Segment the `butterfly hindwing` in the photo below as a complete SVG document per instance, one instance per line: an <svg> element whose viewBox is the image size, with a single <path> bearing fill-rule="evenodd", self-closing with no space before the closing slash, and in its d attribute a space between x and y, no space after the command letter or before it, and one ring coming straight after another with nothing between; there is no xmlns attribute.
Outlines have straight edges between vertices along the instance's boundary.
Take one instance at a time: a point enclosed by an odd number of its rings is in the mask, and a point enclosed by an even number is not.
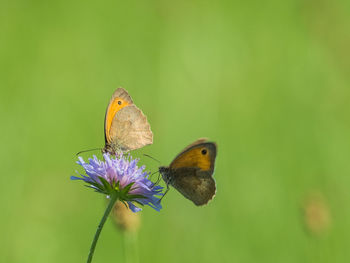
<svg viewBox="0 0 350 263"><path fill-rule="evenodd" d="M153 135L146 117L139 108L138 109L135 105L131 105L123 108L117 112L112 122L111 129L110 133L112 138L112 143L119 146L122 151L128 151L140 148L153 143Z"/></svg>
<svg viewBox="0 0 350 263"><path fill-rule="evenodd" d="M198 206L207 204L215 195L216 189L216 185L214 180L211 175L208 171L200 171L199 169L189 168L179 168L173 172L172 176L171 185L179 191L183 196L192 201L196 205Z"/></svg>

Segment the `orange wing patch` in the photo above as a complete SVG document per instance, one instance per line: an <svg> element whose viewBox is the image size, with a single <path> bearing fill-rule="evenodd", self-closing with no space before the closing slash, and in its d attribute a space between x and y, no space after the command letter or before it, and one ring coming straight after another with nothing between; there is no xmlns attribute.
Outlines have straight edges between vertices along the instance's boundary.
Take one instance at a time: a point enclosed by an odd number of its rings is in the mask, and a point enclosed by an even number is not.
<svg viewBox="0 0 350 263"><path fill-rule="evenodd" d="M110 103L108 108L107 110L105 122L105 130L107 142L111 142L110 131L111 126L115 115L118 111L127 106L131 105L130 103L125 100L124 100L121 98L117 97Z"/></svg>
<svg viewBox="0 0 350 263"><path fill-rule="evenodd" d="M171 170L172 169L176 169L186 167L186 168L190 167L194 167L199 168L204 171L210 170L212 166L211 161L212 163L211 153L207 147L203 146L201 147L196 147L188 150L179 155L170 165Z"/></svg>

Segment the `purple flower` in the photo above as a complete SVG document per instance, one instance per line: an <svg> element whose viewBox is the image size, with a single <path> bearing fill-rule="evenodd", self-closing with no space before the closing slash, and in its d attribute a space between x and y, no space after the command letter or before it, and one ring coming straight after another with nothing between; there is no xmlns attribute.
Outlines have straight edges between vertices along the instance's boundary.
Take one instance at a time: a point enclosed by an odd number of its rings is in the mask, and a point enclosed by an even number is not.
<svg viewBox="0 0 350 263"><path fill-rule="evenodd" d="M103 154L104 160L106 161L100 161L94 154L93 158L89 158L89 162L85 163L82 157L79 157L79 161L76 162L84 168L86 175L80 174L82 177L71 176L71 180L81 180L87 183L89 187L100 193L110 196L115 191L117 192L119 200L127 203L130 209L134 212L137 212L143 210L133 204L136 203L142 206L144 205L148 205L158 211L162 208L160 200L157 196L162 196L163 187L156 185L148 179L149 173L145 172L145 166L138 167L137 165L138 159L133 159L130 155L126 157L122 155L117 156L113 158L108 154Z"/></svg>

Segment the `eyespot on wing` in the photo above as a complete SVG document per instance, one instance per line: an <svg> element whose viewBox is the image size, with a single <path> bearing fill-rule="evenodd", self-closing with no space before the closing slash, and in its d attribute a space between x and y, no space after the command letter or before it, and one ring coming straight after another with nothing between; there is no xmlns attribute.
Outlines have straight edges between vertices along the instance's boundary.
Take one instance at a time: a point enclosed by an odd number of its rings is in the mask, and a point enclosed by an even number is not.
<svg viewBox="0 0 350 263"><path fill-rule="evenodd" d="M191 147L187 148L176 157L170 165L170 169L177 169L185 167L189 167L198 168L203 171L209 171L212 173L214 169L216 154L216 144L212 142L202 142Z"/></svg>
<svg viewBox="0 0 350 263"><path fill-rule="evenodd" d="M111 128L113 120L116 115L116 113L126 106L129 106L133 104L133 102L130 96L126 90L122 88L117 88L119 89L116 89L114 93L113 93L106 111L105 118L105 138L106 142L110 143L112 140L111 132Z"/></svg>

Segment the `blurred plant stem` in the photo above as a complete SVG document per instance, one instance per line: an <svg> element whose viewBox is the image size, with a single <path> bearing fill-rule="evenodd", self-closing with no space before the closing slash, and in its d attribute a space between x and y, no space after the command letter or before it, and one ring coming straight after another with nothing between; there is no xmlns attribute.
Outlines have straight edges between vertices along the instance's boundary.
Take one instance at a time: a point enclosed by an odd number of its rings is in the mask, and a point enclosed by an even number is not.
<svg viewBox="0 0 350 263"><path fill-rule="evenodd" d="M139 263L138 248L138 232L140 225L140 213L134 213L129 209L128 205L118 201L115 204L113 209L111 213L111 218L122 236L122 251L125 263Z"/></svg>
<svg viewBox="0 0 350 263"><path fill-rule="evenodd" d="M124 231L122 232L123 240L123 247L124 253L125 263L137 263L139 262L138 245L138 239L137 232Z"/></svg>
<svg viewBox="0 0 350 263"><path fill-rule="evenodd" d="M89 263L93 260L92 259L97 242L102 229L114 205L118 198L118 193L116 192L110 196L110 200L108 205L100 222L97 228L93 241L91 245L90 250L87 261L87 263Z"/></svg>

